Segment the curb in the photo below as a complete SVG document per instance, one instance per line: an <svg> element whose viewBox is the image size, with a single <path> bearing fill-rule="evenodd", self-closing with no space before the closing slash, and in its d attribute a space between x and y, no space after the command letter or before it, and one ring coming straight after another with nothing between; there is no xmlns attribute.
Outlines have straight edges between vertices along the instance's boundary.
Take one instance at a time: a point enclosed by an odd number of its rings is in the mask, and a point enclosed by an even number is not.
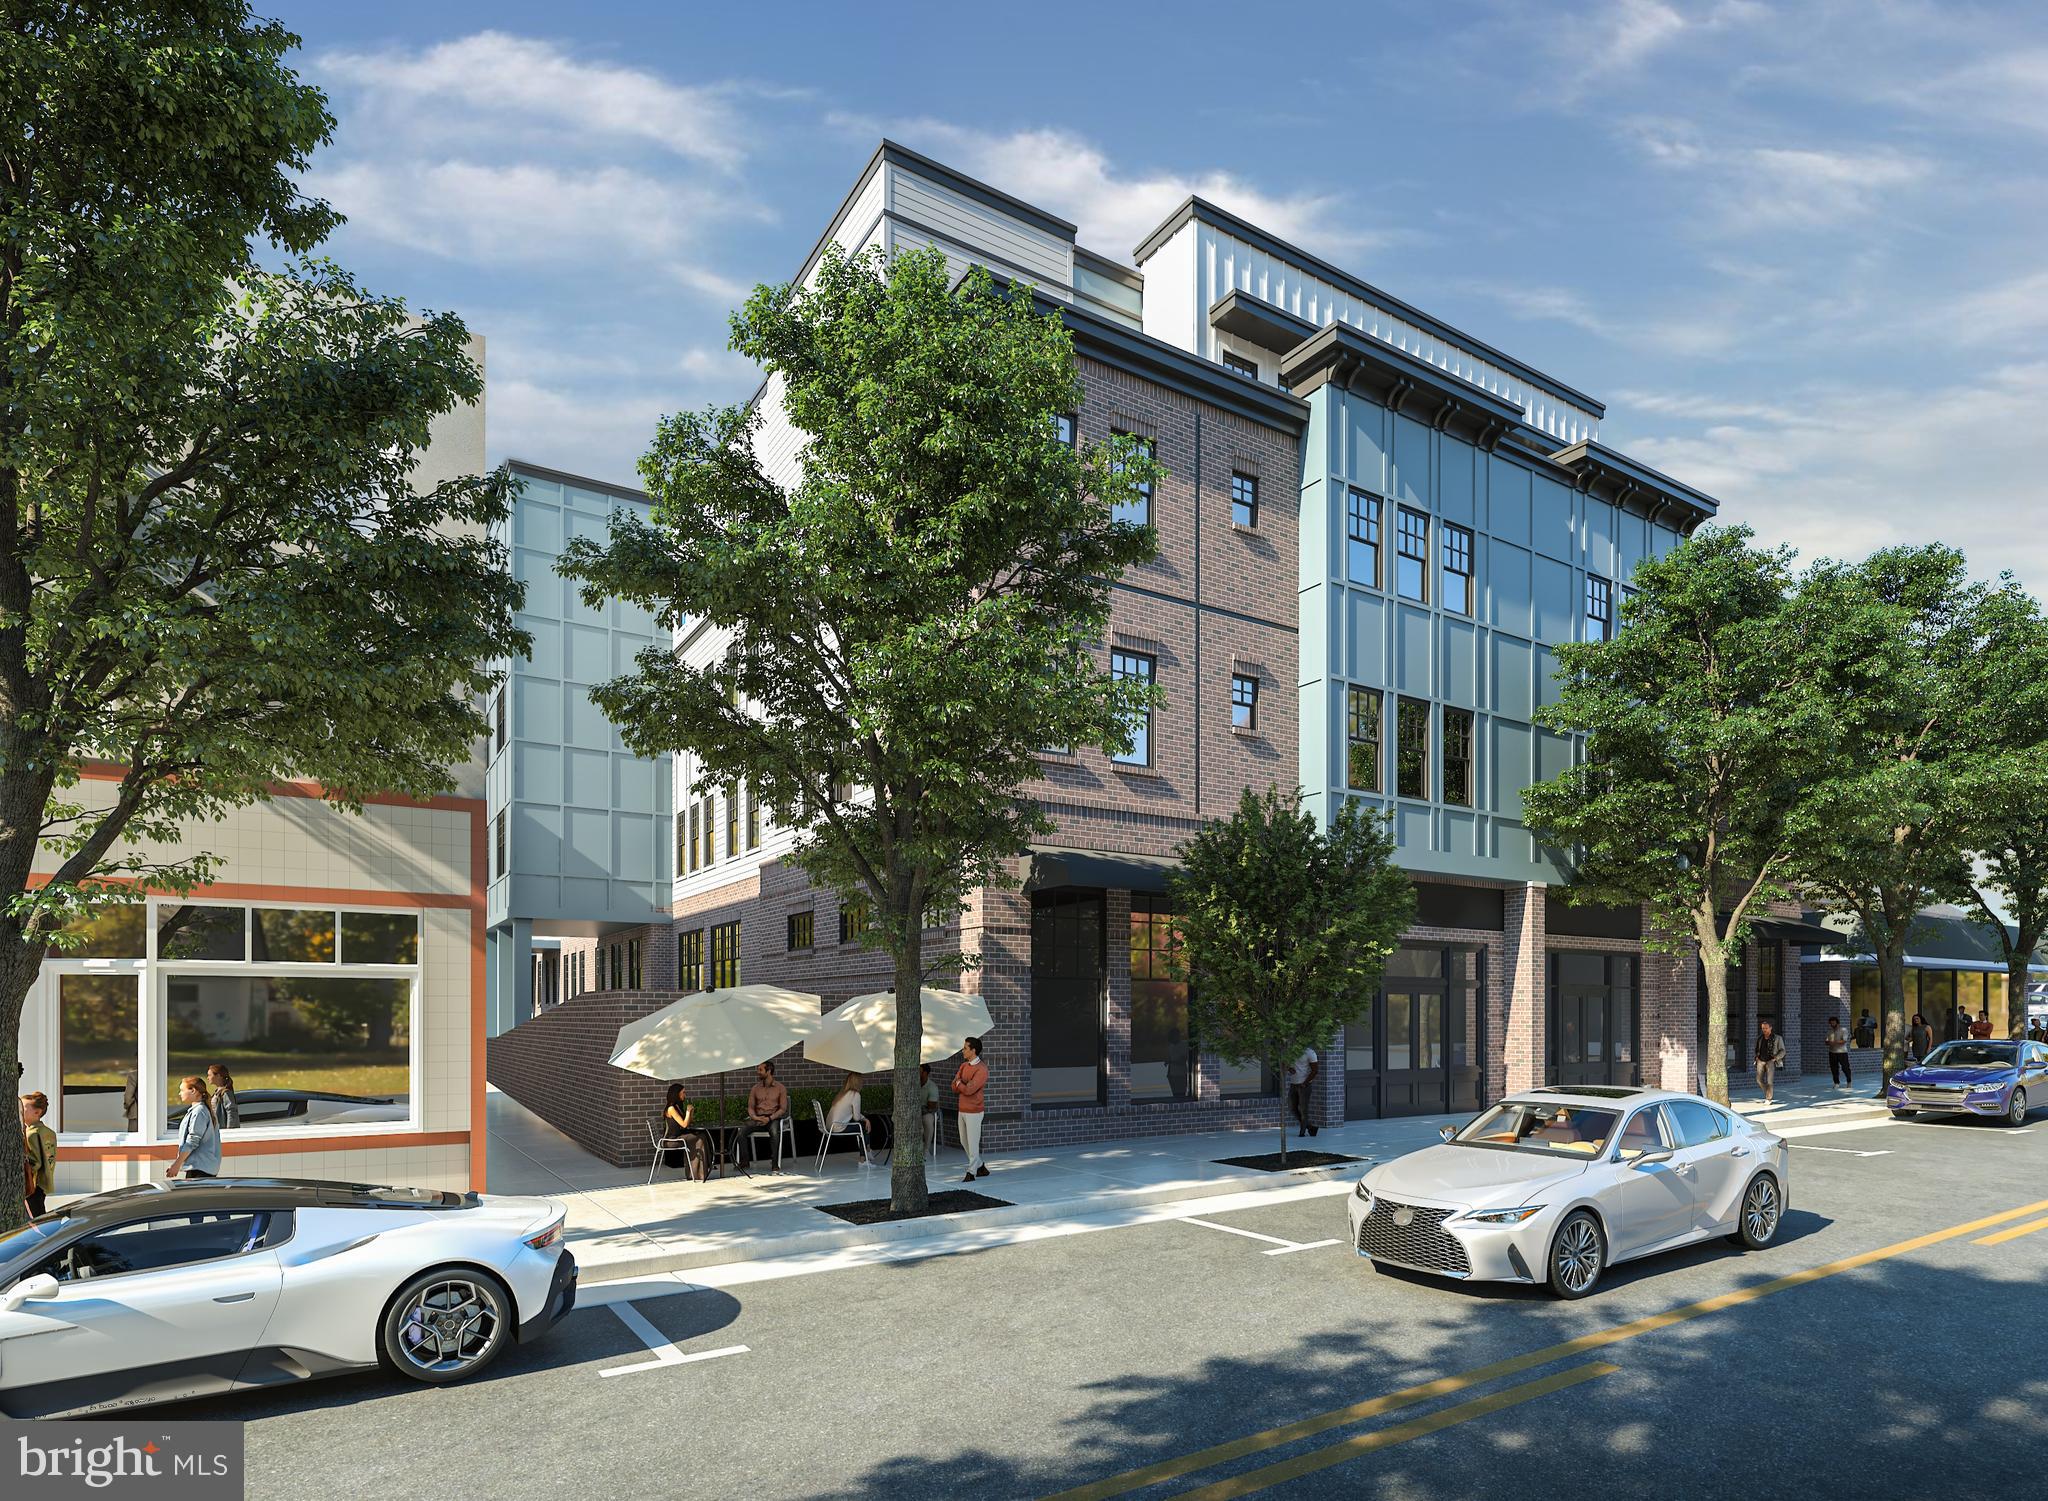
<svg viewBox="0 0 2048 1501"><path fill-rule="evenodd" d="M1276 1189L1329 1180L1364 1170L1374 1159L1362 1157L1356 1163L1154 1185L1125 1191L870 1225L839 1224L742 1244L683 1250L661 1248L598 1262L585 1262L579 1253L579 1281L589 1285L712 1266L771 1260L862 1247L940 1238L980 1228L1081 1219L1157 1204L1253 1192L1263 1186ZM579 1250L572 1237L570 1250Z"/></svg>

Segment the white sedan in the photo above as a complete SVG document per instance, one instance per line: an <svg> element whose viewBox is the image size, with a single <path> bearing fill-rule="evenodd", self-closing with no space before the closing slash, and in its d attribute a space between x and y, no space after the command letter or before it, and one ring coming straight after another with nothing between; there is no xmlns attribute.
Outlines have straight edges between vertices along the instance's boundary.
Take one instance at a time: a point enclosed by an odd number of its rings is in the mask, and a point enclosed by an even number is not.
<svg viewBox="0 0 2048 1501"><path fill-rule="evenodd" d="M1788 1147L1784 1140L1701 1098L1669 1091L1605 1086L1565 1086L1511 1096L1456 1131L1446 1127L1444 1142L1368 1170L1348 1202L1352 1241L1360 1255L1381 1263L1459 1279L1545 1283L1562 1298L1584 1297L1609 1265L1724 1235L1753 1250L1774 1241L1789 1199Z"/></svg>
<svg viewBox="0 0 2048 1501"><path fill-rule="evenodd" d="M17 1418L113 1410L380 1366L420 1382L442 1384L473 1376L512 1342L535 1339L573 1307L578 1269L562 1241L565 1209L554 1201L317 1182L213 1179L133 1186L81 1199L0 1238L0 1414Z"/></svg>

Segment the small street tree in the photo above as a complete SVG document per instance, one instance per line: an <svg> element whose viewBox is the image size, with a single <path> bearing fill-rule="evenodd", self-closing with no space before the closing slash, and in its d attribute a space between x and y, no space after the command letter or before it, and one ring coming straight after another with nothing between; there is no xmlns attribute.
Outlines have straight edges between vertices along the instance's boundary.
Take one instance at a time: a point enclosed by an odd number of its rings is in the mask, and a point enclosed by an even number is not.
<svg viewBox="0 0 2048 1501"><path fill-rule="evenodd" d="M1750 924L1769 902L1789 896L1794 821L1806 784L1831 754L1832 715L1787 607L1791 588L1788 553L1755 548L1746 527L1706 527L1662 557L1638 565L1621 628L1610 641L1559 646L1558 701L1538 711L1538 723L1553 732L1584 736L1584 756L1570 771L1523 791L1523 817L1539 838L1566 851L1574 877L1565 894L1573 901L1649 907L1651 939L1682 953L1687 940L1696 945L1708 994L1704 1071L1707 1097L1726 1103L1728 967L1739 958Z"/></svg>
<svg viewBox="0 0 2048 1501"><path fill-rule="evenodd" d="M1977 800L2003 773L2014 716L1984 703L1987 692L2038 702L2041 686L2008 678L2014 659L2025 660L2038 617L2032 602L2010 579L1996 588L1969 580L1964 556L1949 547L1884 548L1859 564L1819 564L1802 583L1796 609L1816 647L1818 670L1839 707L1838 755L1811 788L1798 824L1800 877L1809 892L1854 914L1877 962L1885 1020L1884 1079L1903 1065L1905 1040L1904 959L1919 911L1949 889L1969 859Z"/></svg>
<svg viewBox="0 0 2048 1501"><path fill-rule="evenodd" d="M723 652L700 668L661 648L593 695L638 753L688 752L706 789L743 781L800 838L792 857L816 882L867 905L870 943L892 956L897 1004L892 1212L913 1215L926 1207L918 1072L927 926L950 919L971 885L1012 882L1011 863L1050 822L1018 789L1037 775L1037 752L1050 745L1130 748L1132 715L1153 702L1149 688L1109 678L1097 647L1107 630L1110 581L1154 552L1152 528L1112 518L1160 473L1132 440L1076 447L1059 439L1055 419L1081 402L1072 343L1062 323L975 270L956 288L938 251L851 258L830 247L807 287L760 287L733 321L732 346L777 377L783 411L802 437L801 478L785 487L763 471L754 443L763 413L732 407L665 420L640 468L655 505L651 522L621 519L607 544L571 543L563 564L593 601L615 596L644 606L670 627L697 620L723 633Z"/></svg>
<svg viewBox="0 0 2048 1501"><path fill-rule="evenodd" d="M1180 945L1171 952L1176 973L1188 981L1191 1042L1238 1065L1263 1064L1278 1079L1286 1062L1310 1047L1328 1049L1339 1028L1363 1014L1379 986L1386 961L1414 916L1415 898L1412 880L1394 862L1395 845L1385 819L1345 800L1326 835L1296 798L1271 789L1262 797L1247 789L1231 818L1211 823L1183 845L1171 885ZM1281 1162L1287 1154L1284 1104L1280 1130Z"/></svg>
<svg viewBox="0 0 2048 1501"><path fill-rule="evenodd" d="M330 801L353 809L365 792L442 792L485 728L476 704L490 681L478 664L525 647L511 617L520 593L485 529L506 511L503 477L462 477L415 494L410 477L433 418L482 394L462 324L448 316L417 321L321 260L262 270L252 239L293 258L312 251L338 219L326 205L300 197L291 180L332 127L322 98L284 65L297 39L231 0L81 5L21 0L0 38L0 1076L15 1079L23 1005L48 947L67 943L66 925L143 883L184 891L215 868L203 851L163 868L135 848L264 797L281 779L314 778ZM13 1109L0 1111L0 1160L21 1160L20 1124ZM0 1229L22 1219L19 1194L0 1196ZM92 762L115 780L72 792Z"/></svg>

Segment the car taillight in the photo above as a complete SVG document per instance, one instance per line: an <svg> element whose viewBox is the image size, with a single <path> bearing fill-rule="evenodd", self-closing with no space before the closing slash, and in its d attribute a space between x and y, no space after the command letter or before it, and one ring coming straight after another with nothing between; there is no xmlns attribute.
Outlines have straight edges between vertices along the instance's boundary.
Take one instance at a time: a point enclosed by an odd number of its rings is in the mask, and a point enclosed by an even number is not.
<svg viewBox="0 0 2048 1501"><path fill-rule="evenodd" d="M544 1250L554 1245L560 1240L564 1226L563 1220L557 1220L539 1234L526 1238L524 1243L529 1247L538 1250Z"/></svg>

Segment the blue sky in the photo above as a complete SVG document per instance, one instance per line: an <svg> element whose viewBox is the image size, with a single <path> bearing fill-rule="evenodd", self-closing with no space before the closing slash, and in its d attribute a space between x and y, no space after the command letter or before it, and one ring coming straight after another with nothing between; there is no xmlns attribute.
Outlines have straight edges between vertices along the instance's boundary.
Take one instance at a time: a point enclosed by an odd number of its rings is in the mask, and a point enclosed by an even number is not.
<svg viewBox="0 0 2048 1501"><path fill-rule="evenodd" d="M2011 568L2040 593L2048 572L2048 7L1594 0L1572 6L1386 3L1338 16L1182 3L1153 17L1120 7L728 6L298 3L266 7L305 38L300 69L329 92L340 125L305 182L351 217L330 248L377 289L461 314L488 339L491 456L516 456L626 483L660 413L746 396L756 376L724 348L726 313L754 282L790 277L883 133L1073 219L1090 248L1122 258L1187 191L1200 192L1608 403L1602 439L1720 497L1724 514L1816 557L1938 537L1965 548L1980 574Z"/></svg>

